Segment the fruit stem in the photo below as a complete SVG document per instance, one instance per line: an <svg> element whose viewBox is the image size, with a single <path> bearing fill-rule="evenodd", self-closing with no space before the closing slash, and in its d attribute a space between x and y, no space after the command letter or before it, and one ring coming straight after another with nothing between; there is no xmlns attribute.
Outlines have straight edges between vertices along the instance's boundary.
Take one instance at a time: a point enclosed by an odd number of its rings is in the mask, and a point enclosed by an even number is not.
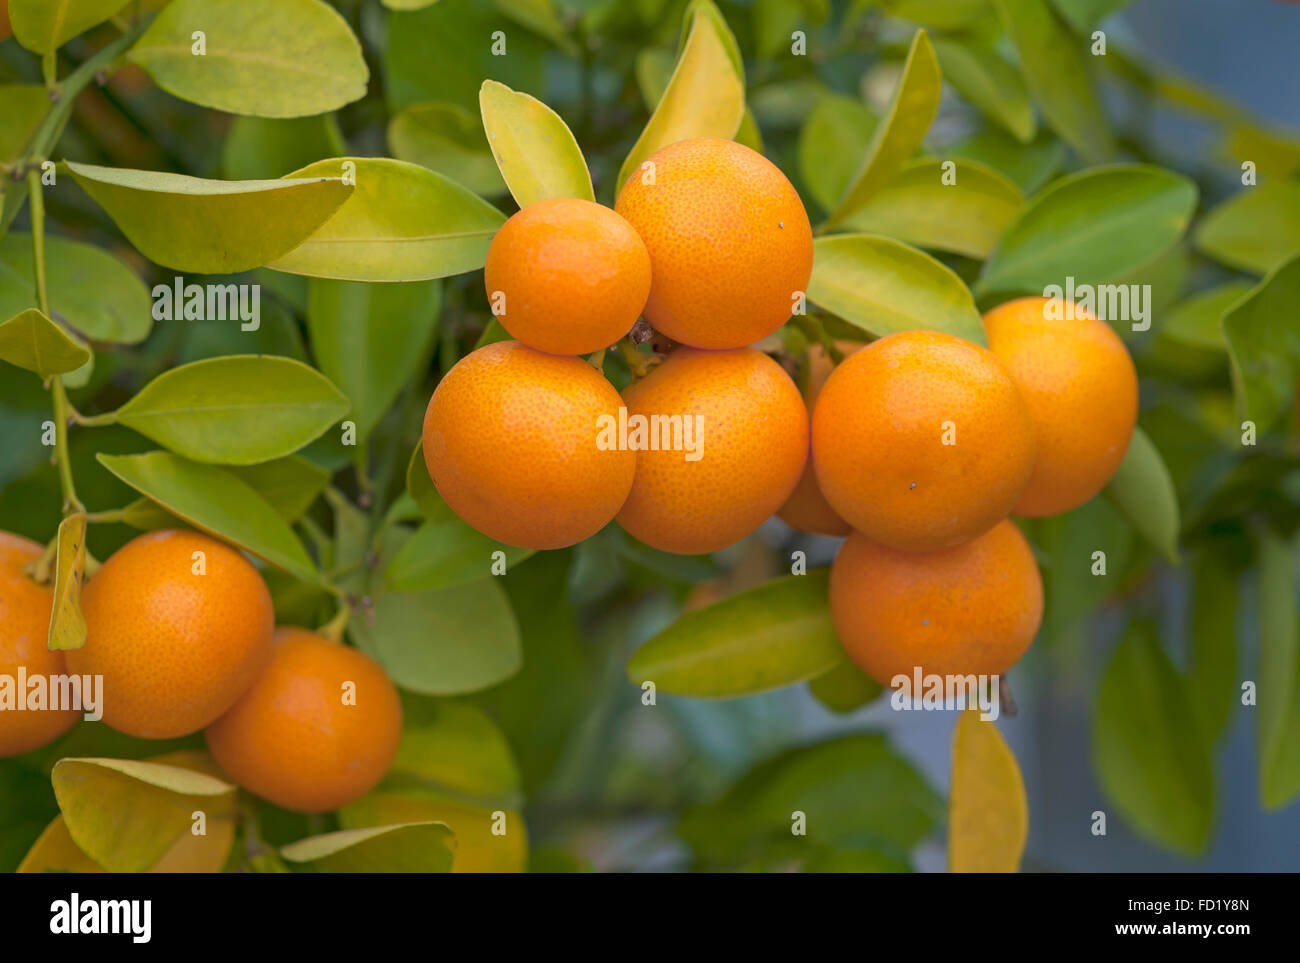
<svg viewBox="0 0 1300 963"><path fill-rule="evenodd" d="M25 570L30 577L39 584L48 584L52 578L54 564L57 557L58 539L57 535L49 541L42 554L37 560L29 565Z"/></svg>
<svg viewBox="0 0 1300 963"><path fill-rule="evenodd" d="M72 422L78 425L86 427L96 427L116 424L118 420L117 412L109 412L96 415L84 415L72 407L69 412Z"/></svg>
<svg viewBox="0 0 1300 963"><path fill-rule="evenodd" d="M121 523L125 522L125 509L115 509L98 512L86 513L86 519L87 523Z"/></svg>
<svg viewBox="0 0 1300 963"><path fill-rule="evenodd" d="M348 601L342 600L335 616L326 624L317 630L319 634L335 643L341 644L353 609Z"/></svg>
<svg viewBox="0 0 1300 963"><path fill-rule="evenodd" d="M618 342L617 346L621 356L631 370L634 376L638 378L644 377L648 370L650 357L637 350L630 340L625 339Z"/></svg>

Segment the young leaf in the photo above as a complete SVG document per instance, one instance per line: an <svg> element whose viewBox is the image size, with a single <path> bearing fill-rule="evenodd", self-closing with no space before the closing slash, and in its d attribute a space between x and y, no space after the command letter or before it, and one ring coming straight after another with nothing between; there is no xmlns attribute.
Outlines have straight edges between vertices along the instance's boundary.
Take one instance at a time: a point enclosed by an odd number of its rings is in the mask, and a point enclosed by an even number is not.
<svg viewBox="0 0 1300 963"><path fill-rule="evenodd" d="M1090 79L1087 46L1088 41L1073 34L1060 19L1047 0L993 0L1006 31L1017 50L1028 87L1047 121L1059 135L1091 162L1102 162L1114 154L1114 143L1102 108Z"/></svg>
<svg viewBox="0 0 1300 963"><path fill-rule="evenodd" d="M365 96L369 74L360 45L342 15L320 0L171 0L127 54L129 60L143 68L161 88L180 98L228 113L268 117L299 117L330 112ZM201 30L202 42L192 35Z"/></svg>
<svg viewBox="0 0 1300 963"><path fill-rule="evenodd" d="M0 324L0 360L36 373L43 379L77 370L91 359L91 352L36 308L30 308Z"/></svg>
<svg viewBox="0 0 1300 963"><path fill-rule="evenodd" d="M1036 119L1021 74L998 55L992 47L972 39L939 37L932 41L944 79L991 120L1000 125L1024 143L1032 142L1037 128Z"/></svg>
<svg viewBox="0 0 1300 963"><path fill-rule="evenodd" d="M1300 251L1300 181L1275 179L1246 188L1215 207L1201 220L1194 234L1194 242L1198 250L1225 265L1255 274L1267 274Z"/></svg>
<svg viewBox="0 0 1300 963"><path fill-rule="evenodd" d="M1197 189L1189 179L1159 168L1142 165L1117 165L1086 170L1059 180L1035 197L1007 228L995 253L986 261L976 288L977 294L1042 293L1046 285L1063 285L1067 276L1074 276L1076 285L1112 282L1125 272L1143 265L1181 238L1196 206Z"/></svg>
<svg viewBox="0 0 1300 963"><path fill-rule="evenodd" d="M1015 872L1018 868L1028 835L1028 809L1023 780L1016 759L993 722L980 719L979 710L969 709L961 714L954 731L948 830L948 866L950 872L965 873Z"/></svg>
<svg viewBox="0 0 1300 963"><path fill-rule="evenodd" d="M1180 527L1178 498L1170 474L1157 448L1141 427L1136 427L1122 463L1105 489L1106 495L1150 545L1167 560L1175 564L1179 563L1178 542Z"/></svg>
<svg viewBox="0 0 1300 963"><path fill-rule="evenodd" d="M459 105L447 103L422 103L409 106L393 117L388 126L388 141L394 158L426 167L463 185L475 193L490 197L505 193L507 188L488 145L480 118Z"/></svg>
<svg viewBox="0 0 1300 963"><path fill-rule="evenodd" d="M1170 312L1160 330L1160 334L1185 344L1211 350L1226 351L1226 342L1220 322L1226 311L1251 291L1254 285L1245 281L1230 281L1200 292L1179 304Z"/></svg>
<svg viewBox="0 0 1300 963"><path fill-rule="evenodd" d="M52 650L70 650L82 648L87 636L86 622L81 610L80 599L85 570L87 520L85 513L79 512L65 517L59 527L57 537L57 551L53 592L53 603L46 647Z"/></svg>
<svg viewBox="0 0 1300 963"><path fill-rule="evenodd" d="M826 211L832 210L845 192L870 144L878 119L874 112L858 98L827 92L819 98L800 131L797 147L798 168L800 176L810 195Z"/></svg>
<svg viewBox="0 0 1300 963"><path fill-rule="evenodd" d="M290 359L267 356L232 356L203 360L166 371L145 386L116 412L116 420L176 452L195 461L249 465L288 455L312 441L348 412L348 401L330 381L309 366Z"/></svg>
<svg viewBox="0 0 1300 963"><path fill-rule="evenodd" d="M945 331L982 345L987 343L982 322L969 290L952 270L918 249L889 238L865 234L845 234L817 238L814 243L814 263L807 298L820 307L877 336L921 328Z"/></svg>
<svg viewBox="0 0 1300 963"><path fill-rule="evenodd" d="M933 48L924 30L918 30L914 37L888 111L883 121L876 126L866 152L846 191L826 221L826 228L837 226L854 214L895 175L904 162L916 153L937 112L942 87L940 70Z"/></svg>
<svg viewBox="0 0 1300 963"><path fill-rule="evenodd" d="M69 40L110 18L126 5L127 0L10 0L8 12L14 35L20 44L36 54L47 54L56 50Z"/></svg>
<svg viewBox="0 0 1300 963"><path fill-rule="evenodd" d="M845 656L832 627L827 600L827 570L817 570L807 575L777 579L683 616L640 648L628 662L627 677L637 685L651 680L660 692L697 697L726 698L770 690L813 678L838 664Z"/></svg>
<svg viewBox="0 0 1300 963"><path fill-rule="evenodd" d="M360 829L343 830L313 837L282 847L279 854L286 862L304 864L319 872L338 873L441 873L450 871L454 857L455 841L450 829L441 822L417 822Z"/></svg>
<svg viewBox="0 0 1300 963"><path fill-rule="evenodd" d="M342 158L320 161L292 174L288 178L313 178L339 176L354 164L356 190L334 217L297 248L266 265L276 270L317 277L359 281L402 281L425 280L469 272L483 266L491 239L505 218L498 210L460 185L424 167L384 158Z"/></svg>
<svg viewBox="0 0 1300 963"><path fill-rule="evenodd" d="M1300 324L1296 324L1296 306L1300 301L1300 252L1267 276L1248 294L1230 307L1222 317L1221 326L1228 347L1238 411L1241 417L1256 422L1261 431L1268 429L1295 400L1300 376Z"/></svg>
<svg viewBox="0 0 1300 963"><path fill-rule="evenodd" d="M1150 625L1134 625L1113 654L1101 682L1093 718L1092 760L1103 789L1136 833L1159 845L1190 856L1203 853L1208 842L1214 807L1214 785L1209 746L1203 737L1185 685L1158 644Z"/></svg>
<svg viewBox="0 0 1300 963"><path fill-rule="evenodd" d="M297 180L233 181L208 180L177 174L100 167L67 161L66 165L80 185L109 215L135 247L152 261L179 271L216 274L233 273L264 265L296 248L334 214L353 191L336 174Z"/></svg>
<svg viewBox="0 0 1300 963"><path fill-rule="evenodd" d="M508 568L535 554L532 550L515 548L489 539L458 518L453 518L443 521L426 523L420 527L395 555L384 575L385 584L393 590L409 592L422 591L455 585L490 576L495 553L502 552Z"/></svg>
<svg viewBox="0 0 1300 963"><path fill-rule="evenodd" d="M521 208L541 200L566 197L594 200L591 178L581 151L570 130L557 113L537 99L492 80L485 80L480 91L480 104L483 126L493 155L514 199Z"/></svg>
<svg viewBox="0 0 1300 963"><path fill-rule="evenodd" d="M686 16L688 33L669 82L649 121L619 171L616 190L620 188L649 156L662 147L681 140L699 137L733 138L739 128L744 111L744 79L738 63L732 58L736 43L721 15L709 0L693 0Z"/></svg>
<svg viewBox="0 0 1300 963"><path fill-rule="evenodd" d="M1260 647L1257 696L1259 717L1257 725L1260 797L1265 809L1280 809L1300 793L1300 614L1297 607L1297 572L1294 546L1264 531L1259 539L1258 616Z"/></svg>
<svg viewBox="0 0 1300 963"><path fill-rule="evenodd" d="M161 505L193 527L230 542L309 583L319 582L319 573L304 548L280 514L247 483L224 469L189 461L167 452L158 451L139 455L97 455L97 460L122 481Z"/></svg>
<svg viewBox="0 0 1300 963"><path fill-rule="evenodd" d="M889 236L919 247L948 251L982 259L990 254L1007 225L1025 205L1019 189L997 171L971 161L919 160L908 162L886 186L845 222L850 229Z"/></svg>

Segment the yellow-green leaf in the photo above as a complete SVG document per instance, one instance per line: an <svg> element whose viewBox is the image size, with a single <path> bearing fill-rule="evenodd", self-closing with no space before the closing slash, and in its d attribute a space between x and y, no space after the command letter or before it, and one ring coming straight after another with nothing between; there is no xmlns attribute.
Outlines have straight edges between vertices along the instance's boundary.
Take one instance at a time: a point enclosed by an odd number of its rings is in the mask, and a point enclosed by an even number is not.
<svg viewBox="0 0 1300 963"><path fill-rule="evenodd" d="M1270 428L1295 401L1297 385L1300 381L1300 324L1296 323L1296 306L1300 301L1300 256L1300 252L1268 274L1251 292L1227 308L1221 320L1221 326L1228 348L1239 416L1256 422L1261 431Z"/></svg>
<svg viewBox="0 0 1300 963"><path fill-rule="evenodd" d="M399 789L381 788L340 810L338 814L340 825L349 830L421 821L430 821L445 824L455 836L455 851L451 871L458 873L519 873L527 870L529 856L527 827L522 814L517 809L473 805L454 795L409 784Z"/></svg>
<svg viewBox="0 0 1300 963"><path fill-rule="evenodd" d="M863 672L847 655L838 665L809 681L809 690L815 698L830 710L842 714L851 712L877 698L884 691L881 685Z"/></svg>
<svg viewBox="0 0 1300 963"><path fill-rule="evenodd" d="M0 160L7 161L20 158L40 123L51 107L48 90L41 85L5 84L0 86Z"/></svg>
<svg viewBox="0 0 1300 963"><path fill-rule="evenodd" d="M1174 565L1179 562L1178 539L1180 531L1180 516L1177 496L1172 479L1160 453L1150 438L1141 428L1137 426L1121 465L1105 489L1106 495L1150 545Z"/></svg>
<svg viewBox="0 0 1300 963"><path fill-rule="evenodd" d="M1023 143L1032 142L1037 128L1036 120L1021 73L999 56L992 47L975 40L948 38L937 38L932 42L945 80L990 119L999 124Z"/></svg>
<svg viewBox="0 0 1300 963"><path fill-rule="evenodd" d="M87 518L84 512L77 512L64 518L58 529L53 601L47 644L50 650L69 650L81 648L85 641L87 633L86 622L81 610L80 599L85 570Z"/></svg>
<svg viewBox="0 0 1300 963"><path fill-rule="evenodd" d="M309 178L253 181L218 181L168 173L100 167L68 161L67 166L81 186L106 212L140 252L158 264L181 271L216 274L233 273L264 265L298 247L337 212L353 191L333 170L333 176L316 175Z"/></svg>
<svg viewBox="0 0 1300 963"><path fill-rule="evenodd" d="M456 843L450 829L441 822L416 822L361 829L344 830L308 838L281 848L280 855L289 863L306 864L306 868L322 872L396 872L411 873L450 872Z"/></svg>
<svg viewBox="0 0 1300 963"><path fill-rule="evenodd" d="M1259 720L1257 726L1260 798L1266 809L1280 809L1300 794L1300 612L1297 600L1297 574L1295 546L1266 531L1260 535L1258 600L1260 649L1258 669Z"/></svg>
<svg viewBox="0 0 1300 963"><path fill-rule="evenodd" d="M77 370L91 359L91 352L53 321L36 308L30 308L0 324L0 360L36 373L43 379Z"/></svg>
<svg viewBox="0 0 1300 963"><path fill-rule="evenodd" d="M591 178L582 152L568 127L556 112L537 99L493 80L485 80L480 90L480 106L483 124L492 153L513 197L521 208L541 200L566 197L594 200Z"/></svg>
<svg viewBox="0 0 1300 963"><path fill-rule="evenodd" d="M1023 781L1015 758L992 721L981 720L978 709L967 709L959 718L954 733L952 779L949 804L948 863L950 872L1015 872L1018 868L1028 834L1028 807Z"/></svg>
<svg viewBox="0 0 1300 963"><path fill-rule="evenodd" d="M458 104L429 102L409 106L393 117L388 126L388 141L393 155L396 159L421 165L439 173L483 196L495 196L505 193L507 188L490 150L480 118Z"/></svg>
<svg viewBox="0 0 1300 963"><path fill-rule="evenodd" d="M74 37L92 27L109 19L126 5L127 0L10 0L9 15L15 38L27 49L42 55L52 52Z"/></svg>
<svg viewBox="0 0 1300 963"><path fill-rule="evenodd" d="M229 113L268 117L300 117L332 111L365 96L369 74L360 45L343 16L321 0L171 0L128 53L128 59L144 68L160 87L179 98ZM203 53L193 34L202 31Z"/></svg>
<svg viewBox="0 0 1300 963"><path fill-rule="evenodd" d="M1263 274L1279 266L1300 250L1300 181L1276 179L1246 188L1215 207L1200 221L1194 235L1195 245L1202 253L1228 266L1252 273Z"/></svg>

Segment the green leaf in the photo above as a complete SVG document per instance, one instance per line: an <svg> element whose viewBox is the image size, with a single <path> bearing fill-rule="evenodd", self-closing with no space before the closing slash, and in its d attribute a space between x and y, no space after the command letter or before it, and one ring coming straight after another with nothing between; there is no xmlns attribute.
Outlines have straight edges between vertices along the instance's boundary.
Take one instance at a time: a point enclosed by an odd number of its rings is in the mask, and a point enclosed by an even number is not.
<svg viewBox="0 0 1300 963"><path fill-rule="evenodd" d="M947 153L953 157L976 161L1004 173L1027 196L1036 193L1061 167L1065 152L1064 143L1048 132L1040 131L1034 142L1022 144L998 128L986 127L983 131L949 148Z"/></svg>
<svg viewBox="0 0 1300 963"><path fill-rule="evenodd" d="M194 103L231 113L265 117L299 117L332 111L365 96L369 74L360 45L342 15L320 0L171 0L128 53L128 59L142 67L164 91ZM196 56L195 30L204 32L205 52Z"/></svg>
<svg viewBox="0 0 1300 963"><path fill-rule="evenodd" d="M249 466L226 466L225 470L250 486L289 524L298 520L324 490L331 477L329 471L300 456L293 455L287 457ZM159 504L147 498L141 498L124 508L124 520L126 524L146 531L176 526L176 518Z"/></svg>
<svg viewBox="0 0 1300 963"><path fill-rule="evenodd" d="M957 29L970 26L990 14L989 0L876 0L881 7L894 16L914 21L938 29Z"/></svg>
<svg viewBox="0 0 1300 963"><path fill-rule="evenodd" d="M675 54L671 51L660 47L645 47L637 54L634 64L634 71L640 93L647 110L653 112L663 95L671 78L676 62Z"/></svg>
<svg viewBox="0 0 1300 963"><path fill-rule="evenodd" d="M2 84L0 88L0 160L8 161L20 158L50 108L49 91L41 85L17 84Z"/></svg>
<svg viewBox="0 0 1300 963"><path fill-rule="evenodd" d="M313 350L320 369L349 398L351 420L356 422L358 442L365 439L404 388L427 366L434 345L441 306L441 287L437 280L394 284L373 284L312 279L307 317Z"/></svg>
<svg viewBox="0 0 1300 963"><path fill-rule="evenodd" d="M1068 275L1074 277L1076 285L1106 283L1152 259L1182 237L1196 204L1197 189L1189 179L1159 168L1142 165L1118 165L1082 171L1059 180L1035 197L1006 230L995 253L986 261L976 289L977 294L1042 293L1046 285L1062 285Z"/></svg>
<svg viewBox="0 0 1300 963"><path fill-rule="evenodd" d="M827 570L818 570L803 576L790 576L772 581L684 615L641 647L628 662L627 676L635 684L652 681L660 692L697 697L726 698L766 691L814 678L841 662L844 655L831 623L827 597Z"/></svg>
<svg viewBox="0 0 1300 963"><path fill-rule="evenodd" d="M883 687L864 673L849 658L843 658L840 663L825 673L810 680L809 689L813 696L827 708L834 712L843 714L850 713L876 699L883 692Z"/></svg>
<svg viewBox="0 0 1300 963"><path fill-rule="evenodd" d="M438 493L430 476L423 453L422 441L417 443L414 452L408 462L406 481L407 492L417 505L422 515L427 521L439 523L458 518Z"/></svg>
<svg viewBox="0 0 1300 963"><path fill-rule="evenodd" d="M1259 539L1258 616L1260 647L1257 696L1259 717L1257 731L1260 766L1260 797L1265 809L1280 809L1300 793L1300 613L1297 609L1297 573L1294 547L1268 532L1262 532Z"/></svg>
<svg viewBox="0 0 1300 963"><path fill-rule="evenodd" d="M503 552L506 570L534 554L532 550L515 548L489 539L458 518L423 524L397 553L384 574L385 584L394 590L410 592L427 590L465 583L493 575L494 553Z"/></svg>
<svg viewBox="0 0 1300 963"><path fill-rule="evenodd" d="M30 308L0 324L0 360L36 373L43 379L77 370L91 359L91 352L65 332L61 327L37 309Z"/></svg>
<svg viewBox="0 0 1300 963"><path fill-rule="evenodd" d="M150 330L152 305L149 292L138 276L119 259L95 246L59 237L46 236L45 240L47 284L52 314L84 337L99 342L134 344L144 339ZM31 234L11 233L0 239L0 317L6 317L38 304L35 286Z"/></svg>
<svg viewBox="0 0 1300 963"><path fill-rule="evenodd" d="M798 169L802 180L812 198L826 211L832 210L845 192L870 144L878 119L874 112L858 98L828 92L819 98L800 131L797 147Z"/></svg>
<svg viewBox="0 0 1300 963"><path fill-rule="evenodd" d="M388 140L393 156L400 160L424 166L463 185L475 193L486 196L496 196L505 193L507 188L491 152L479 117L459 105L447 103L421 103L409 106L393 117L388 126Z"/></svg>
<svg viewBox="0 0 1300 963"><path fill-rule="evenodd" d="M916 153L937 111L942 87L939 65L925 30L918 30L914 37L900 78L884 121L875 127L867 151L849 185L827 220L826 227L839 225L856 212L895 175L904 162Z"/></svg>
<svg viewBox="0 0 1300 963"><path fill-rule="evenodd" d="M878 337L904 330L925 329L945 331L982 345L987 344L983 325L969 290L952 270L925 253L896 240L869 234L846 234L817 238L814 242L814 263L807 296L813 303Z"/></svg>
<svg viewBox="0 0 1300 963"><path fill-rule="evenodd" d="M331 113L316 116L297 118L266 118L246 116L236 117L222 145L222 169L225 177L237 180L250 180L280 178L289 172L300 168L323 156L337 155L345 150L337 122Z"/></svg>
<svg viewBox="0 0 1300 963"><path fill-rule="evenodd" d="M158 451L139 455L97 455L97 460L122 481L159 504L193 527L230 542L307 582L319 582L319 574L302 545L279 513L249 484L225 469L189 461L171 453Z"/></svg>
<svg viewBox="0 0 1300 963"><path fill-rule="evenodd" d="M846 226L855 230L889 236L916 246L953 252L981 259L989 255L1005 228L1024 206L1024 199L1016 186L995 170L970 161L915 160L906 164L888 184L847 220ZM951 176L945 176L946 164L953 164Z"/></svg>
<svg viewBox="0 0 1300 963"><path fill-rule="evenodd" d="M285 358L246 355L206 359L163 372L116 412L116 420L175 452L196 461L248 465L288 455L318 437L348 411L347 399L322 375L305 364Z"/></svg>
<svg viewBox="0 0 1300 963"><path fill-rule="evenodd" d="M1296 324L1296 307L1300 302L1300 258L1299 254L1268 275L1246 296L1232 305L1222 317L1221 326L1228 347L1238 411L1242 418L1255 421L1261 431L1268 430L1295 401L1297 386L1300 381L1300 325Z"/></svg>
<svg viewBox="0 0 1300 963"><path fill-rule="evenodd" d="M355 191L334 217L296 249L267 265L278 271L319 277L360 281L400 281L425 280L474 271L483 266L491 239L505 218L499 211L455 182L418 165L382 158L342 158L320 161L288 176L312 178L343 175L346 165L355 165Z"/></svg>
<svg viewBox="0 0 1300 963"><path fill-rule="evenodd" d="M1289 180L1269 180L1258 186L1249 187L1216 206L1200 221L1194 235L1195 247L1204 254L1230 267L1257 274L1267 274L1300 251L1300 182Z"/></svg>
<svg viewBox="0 0 1300 963"><path fill-rule="evenodd" d="M86 537L87 518L84 512L78 512L65 517L59 525L57 536L57 551L53 589L53 602L46 646L51 650L70 650L82 648L86 639L87 627L80 605L81 591L85 573Z"/></svg>
<svg viewBox="0 0 1300 963"><path fill-rule="evenodd" d="M1178 500L1171 476L1159 452L1150 438L1139 425L1135 429L1124 458L1115 474L1105 488L1105 494L1149 544L1167 560L1175 564L1179 563L1178 542L1180 524Z"/></svg>
<svg viewBox="0 0 1300 963"><path fill-rule="evenodd" d="M22 46L37 54L47 54L56 50L69 40L110 18L126 5L127 0L10 0L8 13L15 37Z"/></svg>
<svg viewBox="0 0 1300 963"><path fill-rule="evenodd" d="M1141 836L1161 846L1191 856L1203 853L1209 840L1214 805L1214 785L1209 746L1202 735L1185 686L1159 645L1150 626L1140 623L1131 628L1111 658L1101 682L1093 718L1092 760L1102 787L1127 822Z"/></svg>
<svg viewBox="0 0 1300 963"><path fill-rule="evenodd" d="M866 838L906 853L929 834L943 819L943 803L911 764L892 751L882 734L855 734L789 750L758 765L733 784L719 801L687 810L678 829L705 868L732 867L776 839L791 841L792 812L805 813L810 835L796 838L798 846L819 850Z"/></svg>
<svg viewBox="0 0 1300 963"><path fill-rule="evenodd" d="M495 0L497 6L506 16L555 44L572 57L580 56L581 51L573 39L568 34L554 0Z"/></svg>
<svg viewBox="0 0 1300 963"><path fill-rule="evenodd" d="M349 629L359 646L378 659L399 687L428 695L456 695L485 689L515 674L521 666L519 627L496 577L418 593L386 592L374 600L374 620L354 619Z"/></svg>
<svg viewBox="0 0 1300 963"><path fill-rule="evenodd" d="M296 180L226 181L200 179L178 174L100 167L67 161L66 165L80 185L109 215L135 247L154 262L176 270L215 274L234 273L264 265L297 247L337 212L353 190L337 176Z"/></svg>
<svg viewBox="0 0 1300 963"><path fill-rule="evenodd" d="M405 728L399 751L380 789L398 792L416 787L455 797L465 802L490 807L516 808L520 801L521 776L508 740L501 729L485 711L473 705L456 701L411 698L404 701Z"/></svg>
<svg viewBox="0 0 1300 963"><path fill-rule="evenodd" d="M934 39L934 47L943 76L956 90L991 120L1000 125L1022 142L1027 143L1033 140L1038 127L1021 74L997 54L992 47L973 39L941 38Z"/></svg>
<svg viewBox="0 0 1300 963"><path fill-rule="evenodd" d="M1071 32L1046 0L993 0L1006 31L1018 52L1028 88L1050 126L1091 163L1103 162L1114 153L1114 143L1106 118L1091 81L1087 41Z"/></svg>
<svg viewBox="0 0 1300 963"><path fill-rule="evenodd" d="M1245 281L1230 281L1198 293L1179 304L1171 311L1160 329L1160 334L1185 344L1212 350L1225 351L1227 345L1220 321L1227 310L1251 291L1254 285Z"/></svg>
<svg viewBox="0 0 1300 963"><path fill-rule="evenodd" d="M594 200L591 178L585 160L573 135L561 117L545 104L528 94L514 91L505 85L492 80L485 80L480 91L480 106L483 126L493 155L514 199L521 208L541 200L566 197Z"/></svg>
<svg viewBox="0 0 1300 963"><path fill-rule="evenodd" d="M739 65L733 58L735 41L721 15L709 0L693 0L686 13L687 35L671 78L649 121L619 171L617 186L619 190L647 158L661 148L681 140L700 137L732 138L739 128L744 112L744 77Z"/></svg>
<svg viewBox="0 0 1300 963"><path fill-rule="evenodd" d="M1089 31L1108 16L1127 5L1131 0L1054 0L1055 6L1074 29L1080 32Z"/></svg>
<svg viewBox="0 0 1300 963"><path fill-rule="evenodd" d="M450 829L441 822L417 822L359 829L343 830L312 837L281 847L280 854L284 860L318 872L333 873L450 873L454 855L455 841Z"/></svg>
<svg viewBox="0 0 1300 963"><path fill-rule="evenodd" d="M1197 561L1191 586L1190 640L1191 654L1186 680L1191 703L1199 719L1207 741L1212 745L1221 737L1240 694L1240 676L1236 622L1239 606L1239 596L1236 571L1219 555L1209 549Z"/></svg>

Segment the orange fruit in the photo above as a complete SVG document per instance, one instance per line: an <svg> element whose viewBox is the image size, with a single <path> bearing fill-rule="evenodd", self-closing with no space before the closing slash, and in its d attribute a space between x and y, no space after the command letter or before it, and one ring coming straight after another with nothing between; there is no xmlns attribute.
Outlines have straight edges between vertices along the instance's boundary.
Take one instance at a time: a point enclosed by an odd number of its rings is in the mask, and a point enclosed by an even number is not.
<svg viewBox="0 0 1300 963"><path fill-rule="evenodd" d="M644 439L658 450L637 450L635 482L617 520L626 531L652 547L677 554L699 554L719 550L750 534L780 507L796 485L807 455L808 419L801 396L788 374L768 356L748 347L718 352L679 347L647 376L624 391L631 440L636 416L643 416L650 427Z"/></svg>
<svg viewBox="0 0 1300 963"><path fill-rule="evenodd" d="M806 291L812 265L812 234L807 214L796 191L782 172L759 153L734 142L713 137L680 141L656 151L623 185L614 209L630 222L646 243L652 266L651 289L643 314L654 328L676 341L699 348L724 349L749 345L771 334L792 315L796 296Z"/></svg>
<svg viewBox="0 0 1300 963"><path fill-rule="evenodd" d="M190 531L164 530L141 535L114 553L85 585L81 602L89 634L83 648L66 653L70 672L104 676L103 722L117 730L140 738L175 738L199 731L221 715L254 682L268 660L273 629L272 599L262 575L239 551L207 535Z"/></svg>
<svg viewBox="0 0 1300 963"><path fill-rule="evenodd" d="M49 681L66 673L64 653L46 648L53 598L52 586L37 584L22 570L43 555L43 546L20 536L0 531L0 679L12 681L13 689L7 694L0 687L0 758L23 754L46 745L70 729L82 714L75 709L51 711ZM31 682L42 679L46 698L30 709L33 691ZM24 671L25 685L19 686L19 669Z"/></svg>
<svg viewBox="0 0 1300 963"><path fill-rule="evenodd" d="M0 0L0 42L12 36L12 29L8 7L8 0Z"/></svg>
<svg viewBox="0 0 1300 963"><path fill-rule="evenodd" d="M622 402L617 392L595 368L580 359L542 353L517 342L507 341L486 345L458 361L438 385L430 401L423 426L423 450L430 475L442 497L461 518L488 537L510 545L541 550L570 546L594 534L612 520L631 488L636 462L635 452L601 445L601 424L617 420Z"/></svg>
<svg viewBox="0 0 1300 963"><path fill-rule="evenodd" d="M362 797L380 782L396 755L402 734L402 708L397 691L380 665L363 653L298 627L277 628L270 663L254 685L222 716L205 730L208 747L223 770L245 789L284 808L301 812L328 812Z"/></svg>
<svg viewBox="0 0 1300 963"><path fill-rule="evenodd" d="M817 480L828 502L854 529L887 546L904 551L927 551L954 546L992 527L1009 513L1034 468L1034 429L1027 406L1005 366L987 349L951 335L930 331L907 331L880 338L841 363L830 375L816 403L812 421L812 453Z"/></svg>
<svg viewBox="0 0 1300 963"><path fill-rule="evenodd" d="M1064 513L1088 501L1106 485L1121 464L1136 425L1138 406L1138 385L1135 367L1123 342L1110 326L1074 306L1074 320L1049 319L1046 297L1027 297L1003 304L983 316L991 350L1005 363L1028 404L1037 435L1037 459L1030 479L1013 510L1018 516L1041 517ZM1056 315L1063 316L1064 303L1058 299Z"/></svg>
<svg viewBox="0 0 1300 963"><path fill-rule="evenodd" d="M810 454L796 488L777 514L787 524L798 531L836 536L847 535L852 529L835 511L827 501L818 484ZM804 396L810 419L821 389L836 364L820 344L811 344L807 353L808 376ZM837 346L847 356L864 346L859 342L838 342Z"/></svg>
<svg viewBox="0 0 1300 963"><path fill-rule="evenodd" d="M1041 578L1029 545L1011 520L1003 520L987 532L955 547L929 553L898 552L855 532L846 540L832 565L829 594L832 617L839 639L855 664L885 687L899 674L911 679L916 666L926 675L994 675L1006 672L1021 658L1036 636L1044 609Z"/></svg>
<svg viewBox="0 0 1300 963"><path fill-rule="evenodd" d="M512 336L535 349L556 354L588 354L615 343L627 333L640 315L651 286L651 264L645 245L631 225L614 210L584 199L555 198L531 204L511 216L494 236L486 256L485 285L495 315Z"/></svg>

